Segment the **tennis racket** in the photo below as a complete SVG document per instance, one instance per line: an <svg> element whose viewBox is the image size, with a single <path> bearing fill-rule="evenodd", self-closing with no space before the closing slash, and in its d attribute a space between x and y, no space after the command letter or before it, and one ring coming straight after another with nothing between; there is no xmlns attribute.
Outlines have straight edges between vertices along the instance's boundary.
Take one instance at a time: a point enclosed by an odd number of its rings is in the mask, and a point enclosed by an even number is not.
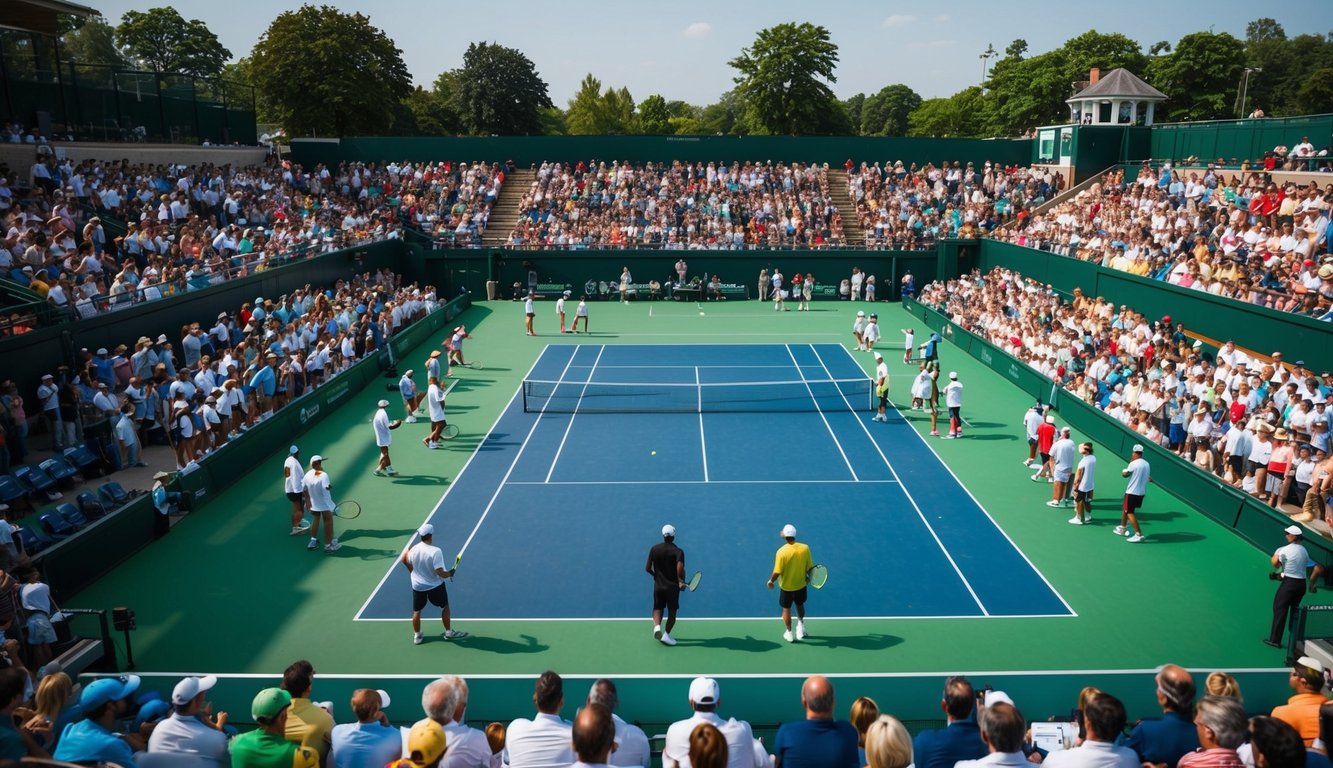
<svg viewBox="0 0 1333 768"><path fill-rule="evenodd" d="M355 519L361 514L362 508L358 502L350 500L345 500L337 504L333 511L334 515L340 518L347 519Z"/></svg>
<svg viewBox="0 0 1333 768"><path fill-rule="evenodd" d="M453 440L459 433L459 429L457 425L451 424L447 424L442 430L440 434L441 438L447 440Z"/></svg>
<svg viewBox="0 0 1333 768"><path fill-rule="evenodd" d="M807 583L815 589L822 589L828 581L828 570L826 566L822 564L817 564L811 568L807 575Z"/></svg>
<svg viewBox="0 0 1333 768"><path fill-rule="evenodd" d="M474 370L480 370L484 369L484 365L479 361L474 359L463 364L463 368L464 367Z"/></svg>
<svg viewBox="0 0 1333 768"><path fill-rule="evenodd" d="M702 576L702 571L696 571L686 583L686 588L691 592L696 591L700 584Z"/></svg>
<svg viewBox="0 0 1333 768"><path fill-rule="evenodd" d="M456 557L454 565L452 570L456 574L457 567L461 561L461 551ZM453 575L451 575L450 578L451 582L453 579Z"/></svg>
<svg viewBox="0 0 1333 768"><path fill-rule="evenodd" d="M403 424L402 420L395 419L389 423L389 429L393 430L398 428Z"/></svg>

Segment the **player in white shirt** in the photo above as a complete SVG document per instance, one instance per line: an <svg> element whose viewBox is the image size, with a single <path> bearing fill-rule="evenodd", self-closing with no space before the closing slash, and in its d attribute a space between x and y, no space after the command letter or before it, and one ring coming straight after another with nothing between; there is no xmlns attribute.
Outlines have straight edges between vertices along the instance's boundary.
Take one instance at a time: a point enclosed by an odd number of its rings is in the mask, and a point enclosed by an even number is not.
<svg viewBox="0 0 1333 768"><path fill-rule="evenodd" d="M378 465L374 472L375 476L397 476L398 472L392 467L390 458L389 449L392 442L391 430L397 428L401 422L389 420L386 410L389 404L387 400L379 400L378 409L373 419L373 427L380 456Z"/></svg>
<svg viewBox="0 0 1333 768"><path fill-rule="evenodd" d="M584 332L590 334L588 323L589 318L587 304L587 297L585 293L582 297L576 309L572 332L577 334L580 318L583 322Z"/></svg>
<svg viewBox="0 0 1333 768"><path fill-rule="evenodd" d="M1122 476L1129 478L1124 497L1120 524L1113 529L1117 535L1129 535L1128 542L1133 543L1141 542L1144 538L1137 516L1137 511L1142 505L1150 477L1150 465L1143 457L1144 446L1137 444L1133 446L1131 463L1121 472ZM1131 536L1126 526L1127 521L1134 531Z"/></svg>
<svg viewBox="0 0 1333 768"><path fill-rule="evenodd" d="M877 320L877 314L871 313L868 318L863 333L864 346L867 351L873 350L874 343L880 339L881 335Z"/></svg>
<svg viewBox="0 0 1333 768"><path fill-rule="evenodd" d="M413 596L412 622L415 645L424 642L421 630L421 611L428 602L442 609L441 617L444 628L443 639L450 640L465 636L465 632L454 631L451 627L451 618L447 590L443 579L452 577L456 571L445 569L442 551L433 544L433 525L428 523L422 525L417 532L421 539L403 554L399 561L408 569Z"/></svg>
<svg viewBox="0 0 1333 768"><path fill-rule="evenodd" d="M858 311L852 329L858 351L863 351L866 349L864 341L864 331L866 324L865 315L864 311Z"/></svg>
<svg viewBox="0 0 1333 768"><path fill-rule="evenodd" d="M526 319L526 335L535 336L533 325L534 317L534 301L535 295L530 292L527 296L524 303Z"/></svg>
<svg viewBox="0 0 1333 768"><path fill-rule="evenodd" d="M565 303L570 294L570 291L565 291L563 295L557 299L555 306L555 311L559 321L560 330L561 334L569 332L566 328L566 316Z"/></svg>
<svg viewBox="0 0 1333 768"><path fill-rule="evenodd" d="M963 391L963 386L958 380L958 374L954 372L949 372L949 382L944 389L946 404L950 418L950 432L945 439L962 438L962 429L961 410Z"/></svg>
<svg viewBox="0 0 1333 768"><path fill-rule="evenodd" d="M1024 414L1024 428L1029 447L1029 456L1023 463L1025 467L1031 468L1036 458L1038 439L1037 431L1044 419L1042 402L1038 401L1035 405Z"/></svg>
<svg viewBox="0 0 1333 768"><path fill-rule="evenodd" d="M291 518L292 526L290 535L299 536L311 527L304 519L305 507L305 496L304 473L299 458L299 449L295 444L289 447L289 456L284 460L283 479L284 492L291 504Z"/></svg>
<svg viewBox="0 0 1333 768"><path fill-rule="evenodd" d="M441 386L438 377L431 377L425 397L425 404L431 425L431 430L427 437L422 441L427 448L434 449L439 448L442 431L447 425L445 406L446 395L444 390Z"/></svg>
<svg viewBox="0 0 1333 768"><path fill-rule="evenodd" d="M875 394L878 399L877 414L873 419L878 422L887 422L886 410L888 401L889 381L889 375L887 366L881 353L877 352L873 354L876 361L875 384L876 388Z"/></svg>
<svg viewBox="0 0 1333 768"><path fill-rule="evenodd" d="M318 548L318 539L321 521L325 527L324 537L325 541L324 551L329 553L336 552L341 546L336 537L333 526L333 513L334 505L331 495L331 485L329 477L322 469L322 456L316 455L311 458L310 463L311 469L305 473L303 480L304 492L310 508L312 521L310 529L311 537L307 545L307 549L313 550Z"/></svg>
<svg viewBox="0 0 1333 768"><path fill-rule="evenodd" d="M1053 481L1053 495L1051 500L1047 502L1047 506L1055 507L1064 506L1071 489L1070 481L1074 470L1075 445L1070 436L1070 427L1062 427L1060 439L1052 445L1051 454Z"/></svg>
<svg viewBox="0 0 1333 768"><path fill-rule="evenodd" d="M1073 481L1075 510L1076 515L1067 522L1071 524L1082 525L1091 520L1091 503L1094 495L1096 459L1091 442L1085 442L1080 447L1081 458L1078 464Z"/></svg>
<svg viewBox="0 0 1333 768"><path fill-rule="evenodd" d="M910 363L912 353L914 346L915 332L913 328L906 328L902 330L905 339L904 363Z"/></svg>

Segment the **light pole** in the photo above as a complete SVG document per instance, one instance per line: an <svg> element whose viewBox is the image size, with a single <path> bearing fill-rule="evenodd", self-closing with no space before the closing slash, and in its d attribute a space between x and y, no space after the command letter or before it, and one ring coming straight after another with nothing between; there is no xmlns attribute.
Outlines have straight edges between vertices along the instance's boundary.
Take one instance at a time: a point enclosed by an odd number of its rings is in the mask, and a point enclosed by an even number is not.
<svg viewBox="0 0 1333 768"><path fill-rule="evenodd" d="M981 83L983 87L986 79L988 65L988 61L992 58L998 56L998 52L994 49L992 44L988 44L986 51L978 55L982 62L982 68Z"/></svg>
<svg viewBox="0 0 1333 768"><path fill-rule="evenodd" d="M1248 87L1248 83L1251 73L1256 72L1262 72L1262 68L1256 67L1245 67L1241 87L1238 112L1237 118L1241 118L1245 117L1244 110L1246 103Z"/></svg>

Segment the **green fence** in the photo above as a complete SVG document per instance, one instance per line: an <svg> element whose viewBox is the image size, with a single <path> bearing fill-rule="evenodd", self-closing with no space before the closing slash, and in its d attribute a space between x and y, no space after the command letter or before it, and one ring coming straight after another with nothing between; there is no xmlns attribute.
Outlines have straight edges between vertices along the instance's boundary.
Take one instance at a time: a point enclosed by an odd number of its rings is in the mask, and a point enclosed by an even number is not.
<svg viewBox="0 0 1333 768"><path fill-rule="evenodd" d="M1002 242L982 241L978 267L984 272L998 266L1014 270L1067 294L1078 286L1086 296L1102 296L1115 303L1129 306L1151 318L1169 315L1174 322L1182 322L1189 328L1219 341L1234 340L1239 346L1264 354L1281 348L1289 360L1302 359L1316 371L1333 369L1333 325L1302 316L1236 301L1103 267L1073 258Z"/></svg>
<svg viewBox="0 0 1333 768"><path fill-rule="evenodd" d="M1144 458L1152 465L1152 481L1186 504L1267 552L1283 540L1282 529L1292 523L1288 517L1232 487L1139 435L1098 409L1058 388L1053 381L982 338L952 323L943 315L911 299L904 299L904 308L945 339L990 368L1030 396L1049 402L1071 426L1115 455L1129 460L1133 444L1145 446ZM1322 564L1333 564L1333 541L1311 535L1305 542L1313 557Z"/></svg>
<svg viewBox="0 0 1333 768"><path fill-rule="evenodd" d="M1178 160L1193 156L1209 162L1222 158L1225 163L1233 165L1245 160L1257 160L1277 146L1293 147L1307 136L1317 149L1327 147L1333 139L1333 113L1285 118L1160 124L1153 127L1151 137L1151 157L1160 160Z"/></svg>
<svg viewBox="0 0 1333 768"><path fill-rule="evenodd" d="M332 166L344 161L382 162L389 159L398 161L483 160L491 163L511 160L522 168L545 161L620 161L633 163L683 161L745 162L766 160L809 163L826 163L839 170L848 159L856 163L901 160L905 163L974 162L979 168L987 160L1003 165L1028 165L1032 150L1032 139L962 139L881 137L701 136L537 136L533 137L346 137L340 140L291 141L293 159L308 168L319 162Z"/></svg>

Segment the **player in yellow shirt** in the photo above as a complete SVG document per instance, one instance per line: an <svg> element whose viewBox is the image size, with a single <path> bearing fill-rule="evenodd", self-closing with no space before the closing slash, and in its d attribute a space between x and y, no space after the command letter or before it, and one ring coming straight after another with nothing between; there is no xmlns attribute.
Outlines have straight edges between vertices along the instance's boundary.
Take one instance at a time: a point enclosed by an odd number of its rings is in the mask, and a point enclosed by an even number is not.
<svg viewBox="0 0 1333 768"><path fill-rule="evenodd" d="M789 643L808 637L804 623L807 592L807 575L814 565L809 546L796 541L797 530L793 525L787 524L780 532L786 543L777 550L773 572L767 584L771 590L776 582L780 589L779 602L785 627L784 638ZM794 635L791 620L791 606L796 605L798 619Z"/></svg>

